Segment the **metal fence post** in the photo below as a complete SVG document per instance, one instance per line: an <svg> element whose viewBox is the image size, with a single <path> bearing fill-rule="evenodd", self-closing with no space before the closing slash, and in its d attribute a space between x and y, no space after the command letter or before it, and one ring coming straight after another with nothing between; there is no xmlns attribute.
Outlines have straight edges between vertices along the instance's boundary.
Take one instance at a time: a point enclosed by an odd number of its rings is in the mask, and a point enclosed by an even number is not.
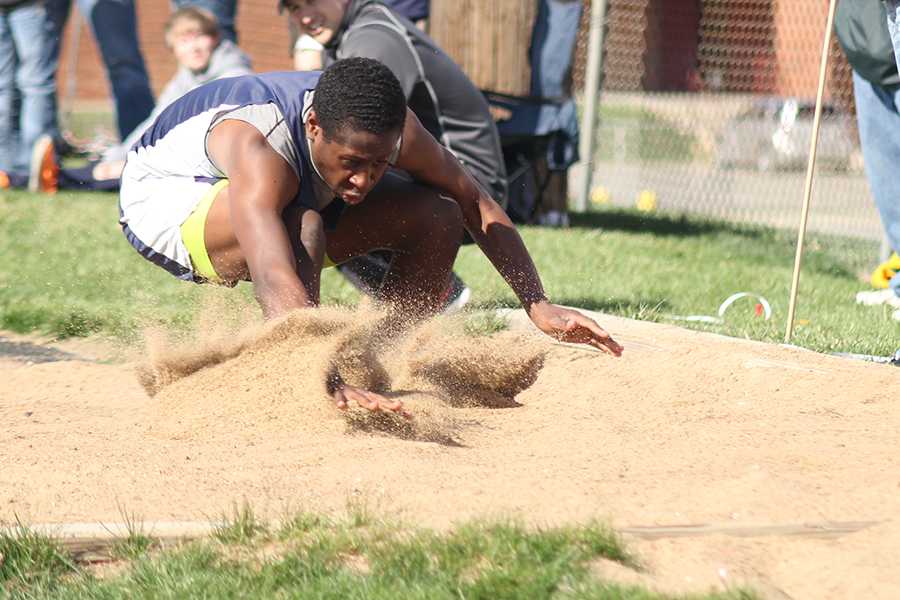
<svg viewBox="0 0 900 600"><path fill-rule="evenodd" d="M574 208L575 212L586 212L591 188L594 160L593 156L597 126L597 117L598 99L602 62L604 28L607 0L594 0L591 4L591 19L588 50L588 58L586 68L586 79L584 89L584 112L582 117L579 152L582 171L582 177L581 184Z"/></svg>
<svg viewBox="0 0 900 600"><path fill-rule="evenodd" d="M887 261L890 257L893 250L892 249L888 239L887 234L883 234L882 236L879 255L879 263Z"/></svg>

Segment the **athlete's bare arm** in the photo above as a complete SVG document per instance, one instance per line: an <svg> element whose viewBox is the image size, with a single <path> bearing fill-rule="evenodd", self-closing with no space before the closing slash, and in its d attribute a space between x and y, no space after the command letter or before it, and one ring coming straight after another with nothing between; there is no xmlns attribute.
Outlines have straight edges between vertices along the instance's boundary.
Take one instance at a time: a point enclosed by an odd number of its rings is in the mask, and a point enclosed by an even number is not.
<svg viewBox="0 0 900 600"><path fill-rule="evenodd" d="M419 180L444 191L459 204L467 228L475 241L513 290L537 327L546 333L563 341L588 344L614 355L621 355L622 347L591 319L577 311L557 306L548 301L535 266L521 238L506 213L476 182L468 172L448 150L438 143L422 126L412 111L408 109L400 155L395 166L407 171Z"/></svg>
<svg viewBox="0 0 900 600"><path fill-rule="evenodd" d="M230 224L234 231L212 232L234 237L254 285L255 294L267 318L277 317L291 310L314 305L316 300L307 290L297 271L297 258L294 253L282 214L297 192L299 185L296 175L281 156L276 153L256 128L241 121L227 120L215 127L209 136L207 146L212 159L229 177ZM351 402L371 411L391 411L409 417L401 402L344 383L337 373L331 373L327 384L336 406L346 410Z"/></svg>
<svg viewBox="0 0 900 600"><path fill-rule="evenodd" d="M207 140L208 151L213 162L226 173L230 181L228 192L231 226L254 287L255 294L266 318L276 317L294 309L313 305L313 301L296 271L297 262L282 215L284 209L296 195L299 185L297 176L284 159L269 144L258 130L250 124L236 120L226 120L213 129Z"/></svg>

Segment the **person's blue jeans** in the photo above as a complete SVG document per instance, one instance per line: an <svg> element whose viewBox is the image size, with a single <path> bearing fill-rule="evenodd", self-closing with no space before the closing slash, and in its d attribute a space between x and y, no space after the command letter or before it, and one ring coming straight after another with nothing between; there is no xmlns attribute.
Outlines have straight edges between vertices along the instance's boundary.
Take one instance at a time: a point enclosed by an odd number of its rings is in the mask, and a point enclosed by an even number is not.
<svg viewBox="0 0 900 600"><path fill-rule="evenodd" d="M58 131L57 116L57 95L55 75L58 61L54 53L53 37L54 30L43 1L37 1L7 9L0 9L0 169L6 171L23 169L28 170L32 145L43 134L57 135Z"/></svg>
<svg viewBox="0 0 900 600"><path fill-rule="evenodd" d="M577 39L578 28L583 8L579 1L541 0L538 5L538 13L533 30L529 58L532 66L531 95L546 98L563 98L571 95L566 83L570 76L573 59L573 52Z"/></svg>
<svg viewBox="0 0 900 600"><path fill-rule="evenodd" d="M194 6L205 9L215 16L219 25L223 39L228 39L237 45L237 36L235 28L235 21L237 6L237 0L173 0L172 4L176 8L180 8L188 6Z"/></svg>
<svg viewBox="0 0 900 600"><path fill-rule="evenodd" d="M430 4L429 0L383 0L383 3L402 16L413 22L428 18L430 11Z"/></svg>
<svg viewBox="0 0 900 600"><path fill-rule="evenodd" d="M890 245L894 251L900 252L900 86L888 88L867 81L854 71L853 82L859 132L867 179ZM890 280L890 287L900 296L900 273Z"/></svg>
<svg viewBox="0 0 900 600"><path fill-rule="evenodd" d="M888 28L893 45L896 59L900 65L900 0L882 0L886 10L888 23Z"/></svg>
<svg viewBox="0 0 900 600"><path fill-rule="evenodd" d="M125 139L132 130L149 116L155 105L155 101L139 44L137 32L137 21L134 0L77 0L78 9L90 24L105 64L115 103L118 130L121 139ZM58 29L56 51L58 57L61 34L70 10L71 0L46 0Z"/></svg>

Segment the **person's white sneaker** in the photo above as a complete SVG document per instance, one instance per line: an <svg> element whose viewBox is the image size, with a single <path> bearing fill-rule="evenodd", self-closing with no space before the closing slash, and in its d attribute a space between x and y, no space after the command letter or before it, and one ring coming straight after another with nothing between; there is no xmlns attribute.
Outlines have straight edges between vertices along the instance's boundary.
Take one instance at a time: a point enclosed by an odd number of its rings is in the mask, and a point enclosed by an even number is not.
<svg viewBox="0 0 900 600"><path fill-rule="evenodd" d="M567 228L570 224L568 212L554 210L550 210L538 217L538 225L552 227Z"/></svg>
<svg viewBox="0 0 900 600"><path fill-rule="evenodd" d="M885 290L863 291L856 293L856 303L861 305L872 306L881 305L885 304L895 308L900 309L900 297L891 289L883 289Z"/></svg>
<svg viewBox="0 0 900 600"><path fill-rule="evenodd" d="M442 312L447 315L453 314L461 311L471 298L471 290L457 275L451 274L451 284L444 302L444 306Z"/></svg>

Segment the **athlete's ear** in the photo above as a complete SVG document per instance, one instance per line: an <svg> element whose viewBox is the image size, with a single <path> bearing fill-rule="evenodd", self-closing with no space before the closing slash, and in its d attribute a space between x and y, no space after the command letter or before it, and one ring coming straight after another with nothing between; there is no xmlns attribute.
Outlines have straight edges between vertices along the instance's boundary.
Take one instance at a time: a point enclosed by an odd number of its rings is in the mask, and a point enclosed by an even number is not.
<svg viewBox="0 0 900 600"><path fill-rule="evenodd" d="M314 109L310 109L305 125L307 139L313 139L321 133L321 128L318 122L316 113Z"/></svg>

